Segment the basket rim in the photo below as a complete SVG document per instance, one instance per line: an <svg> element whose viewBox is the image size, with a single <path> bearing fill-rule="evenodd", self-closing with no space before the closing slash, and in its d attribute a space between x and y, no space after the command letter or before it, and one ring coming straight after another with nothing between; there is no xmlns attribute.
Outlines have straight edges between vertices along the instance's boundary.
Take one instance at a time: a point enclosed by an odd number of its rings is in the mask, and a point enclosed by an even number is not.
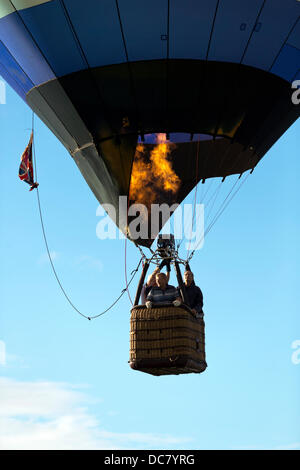
<svg viewBox="0 0 300 470"><path fill-rule="evenodd" d="M172 303L155 303L154 305L153 303L152 309L160 309L172 307L173 309L174 307ZM186 306L188 305L182 303L180 306L174 308L179 309L182 309L186 311L196 318L195 314L190 307ZM132 312L134 310L139 310L147 308L145 304L140 304L132 307L130 311Z"/></svg>

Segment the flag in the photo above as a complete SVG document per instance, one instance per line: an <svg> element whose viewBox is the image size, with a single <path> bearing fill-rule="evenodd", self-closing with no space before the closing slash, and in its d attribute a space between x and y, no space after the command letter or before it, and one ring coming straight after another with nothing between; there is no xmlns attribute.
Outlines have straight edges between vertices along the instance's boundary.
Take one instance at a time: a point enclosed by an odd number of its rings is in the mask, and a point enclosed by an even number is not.
<svg viewBox="0 0 300 470"><path fill-rule="evenodd" d="M33 132L32 131L30 138L30 140L25 150L22 155L21 159L21 163L19 169L19 178L23 181L30 185L30 191L34 190L33 189L38 187L38 183L34 181L33 169L32 156Z"/></svg>

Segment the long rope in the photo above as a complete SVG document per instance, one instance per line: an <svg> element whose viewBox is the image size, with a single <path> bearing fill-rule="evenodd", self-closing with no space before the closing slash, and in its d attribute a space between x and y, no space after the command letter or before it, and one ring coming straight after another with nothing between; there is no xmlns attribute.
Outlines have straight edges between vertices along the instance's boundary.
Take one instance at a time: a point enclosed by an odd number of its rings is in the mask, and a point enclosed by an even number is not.
<svg viewBox="0 0 300 470"><path fill-rule="evenodd" d="M141 258L135 270L132 271L131 279L127 283L127 276L126 279L126 288L123 289L120 294L117 298L110 306L100 313L93 316L89 316L82 313L73 303L70 298L67 294L60 280L55 268L50 252L45 229L43 218L41 205L38 186L37 189L37 197L39 214L42 230L44 240L46 249L53 273L60 288L63 294L68 302L71 306L78 314L86 319L91 320L99 317L103 315L109 311L120 299L127 290L139 268L143 258ZM35 173L37 182L37 167L36 160L35 143L33 137L33 160ZM34 113L32 113L32 131L34 136Z"/></svg>

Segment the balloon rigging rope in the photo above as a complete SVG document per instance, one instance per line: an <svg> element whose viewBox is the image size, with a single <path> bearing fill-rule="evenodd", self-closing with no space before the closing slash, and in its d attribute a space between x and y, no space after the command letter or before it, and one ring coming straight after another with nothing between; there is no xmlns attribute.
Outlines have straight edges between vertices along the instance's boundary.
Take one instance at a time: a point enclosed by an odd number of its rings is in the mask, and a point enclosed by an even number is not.
<svg viewBox="0 0 300 470"><path fill-rule="evenodd" d="M220 204L220 208L219 206L216 210L216 214L213 216L213 209L222 187L224 182L220 182L215 184L213 180L209 183L209 186L206 191L203 198L201 199L200 203L203 204L205 199L208 195L210 193L208 200L205 205L207 210L208 206L209 208L207 216L208 222L210 222L210 218L212 221L212 225L210 228L211 222L206 230L203 237L201 239L197 244L197 247L193 251L189 257L189 249L188 251L186 259L189 260L193 257L195 251L204 238L204 236L208 233L219 217L216 218L220 210L226 202L231 193L238 182L238 178L233 184L232 188L230 189L228 194ZM196 227L197 225L201 214L200 212L196 218ZM185 238L183 237L178 244L177 251ZM190 243L189 246L190 249Z"/></svg>
<svg viewBox="0 0 300 470"><path fill-rule="evenodd" d="M70 298L67 294L60 280L55 268L51 255L47 239L46 232L43 219L42 212L41 204L38 186L37 189L37 197L39 214L43 236L47 253L52 269L53 273L60 288L63 294L68 302L75 311L80 315L86 319L90 320L95 319L103 315L113 308L121 298L126 291L128 291L128 287L137 273L143 258L141 258L135 270L131 272L132 276L128 283L127 280L127 273L126 276L126 288L123 289L120 294L112 304L106 309L97 315L91 316L86 315L81 312L73 303ZM37 181L37 167L36 160L35 143L33 137L33 159L35 175ZM32 115L32 131L34 135L34 112Z"/></svg>
<svg viewBox="0 0 300 470"><path fill-rule="evenodd" d="M235 191L232 195L230 199L229 199L226 204L226 201L232 192L238 181L237 179L235 183L229 193L223 202L218 212L208 228L206 232L207 233L208 233L229 204L232 200L234 197L239 191L246 181L250 175L252 173L248 173L241 182L237 189Z"/></svg>
<svg viewBox="0 0 300 470"><path fill-rule="evenodd" d="M215 205L222 188L223 183L221 181L210 198L206 204L207 215L206 217L208 221L210 217L213 212L213 209ZM236 184L235 182L233 186ZM216 213L218 210L217 208L217 210ZM211 207L210 205L211 203ZM221 204L222 206L222 203Z"/></svg>
<svg viewBox="0 0 300 470"><path fill-rule="evenodd" d="M198 184L197 180L198 174L198 166L199 146L199 140L197 143L197 152L196 161L195 180L195 184L196 184L194 193L193 208L193 213L190 232L190 237L191 238L193 227L194 221L195 211L197 196ZM185 234L185 230L184 229L184 233L181 239L177 244L177 250L178 252L182 243L186 238ZM190 247L190 239L189 239L189 243L188 250ZM191 148L190 152L190 156L191 156L192 150ZM203 187L202 189L202 194L203 192ZM174 223L174 228L175 226L175 221Z"/></svg>
<svg viewBox="0 0 300 470"><path fill-rule="evenodd" d="M212 178L208 184L206 189L204 189L204 183L202 188L201 195L199 203L204 204L206 198L210 196L206 204L205 202L206 210L213 200L213 202L208 212L208 220L213 208L219 195L220 191L223 186L223 181L215 184L215 180ZM180 241L177 245L177 249L178 251L183 241L188 239L184 236L183 236ZM191 237L190 236L186 259L189 259L189 253L190 249ZM196 227L198 223L201 213L199 213L196 218ZM198 175L198 163L196 163L196 180ZM195 214L196 198L193 203L194 207L193 210L193 214ZM193 215L192 222L191 231L192 236L192 230L194 223L194 215ZM195 191L195 197L197 193L197 185ZM204 163L207 164L207 155ZM206 181L204 179L203 183ZM215 212L217 213L219 209ZM197 157L198 160L198 154ZM199 140L198 143L199 145Z"/></svg>
<svg viewBox="0 0 300 470"><path fill-rule="evenodd" d="M203 240L206 235L208 234L219 218L225 210L234 197L239 191L249 177L250 173L248 173L235 191L229 199L229 197L236 185L239 180L240 179L236 180L234 184L215 215L213 219L205 231L203 236L196 246L195 248L187 260L188 263L192 258L197 248Z"/></svg>
<svg viewBox="0 0 300 470"><path fill-rule="evenodd" d="M198 180L198 166L199 152L200 136L199 139L197 143L197 147L196 164L196 168L195 173L196 171L195 179L195 183L196 185L194 194L193 211L191 226L189 242L187 253L187 257L188 259L190 249L192 232L193 232L194 221L195 219L195 214L197 198Z"/></svg>

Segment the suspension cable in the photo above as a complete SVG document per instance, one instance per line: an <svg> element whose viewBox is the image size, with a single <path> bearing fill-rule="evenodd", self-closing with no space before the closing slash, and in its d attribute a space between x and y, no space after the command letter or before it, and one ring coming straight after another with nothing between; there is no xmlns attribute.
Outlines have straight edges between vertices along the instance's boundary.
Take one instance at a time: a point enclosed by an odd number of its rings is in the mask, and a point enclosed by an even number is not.
<svg viewBox="0 0 300 470"><path fill-rule="evenodd" d="M231 189L229 193L223 202L217 213L209 226L206 231L206 234L208 234L211 229L221 215L234 197L241 188L248 178L250 174L249 172L242 181L241 183L231 197L226 203L226 201L230 195L239 179L236 181L234 185Z"/></svg>
<svg viewBox="0 0 300 470"><path fill-rule="evenodd" d="M191 239L191 235L192 237L194 223L196 206L197 197L198 181L198 166L199 152L200 136L199 139L197 143L196 165L196 167L195 184L196 184L194 196L193 211L191 226L191 228L189 242L187 253L187 257L188 257L190 249Z"/></svg>
<svg viewBox="0 0 300 470"><path fill-rule="evenodd" d="M225 210L234 197L239 191L248 178L250 174L249 172L232 195L228 201L228 199L239 179L237 180L226 197L216 214L212 221L204 232L204 233L200 240L197 244L196 246L187 260L187 263L189 263L194 255L195 252L200 243L202 243L204 237L208 234L219 218Z"/></svg>

